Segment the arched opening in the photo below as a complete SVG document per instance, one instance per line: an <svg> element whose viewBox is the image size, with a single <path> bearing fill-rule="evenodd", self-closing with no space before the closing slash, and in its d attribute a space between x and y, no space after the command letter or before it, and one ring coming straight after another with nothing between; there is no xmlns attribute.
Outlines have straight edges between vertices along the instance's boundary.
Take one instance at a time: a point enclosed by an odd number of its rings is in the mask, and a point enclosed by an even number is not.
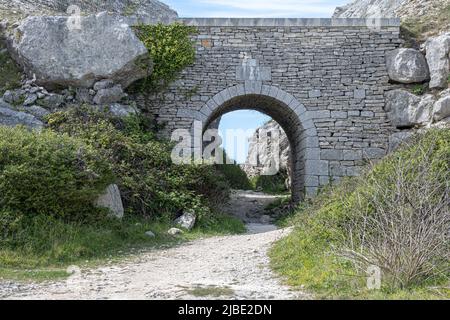
<svg viewBox="0 0 450 320"><path fill-rule="evenodd" d="M307 183L313 177L318 180L321 175L328 174L325 170L320 170L315 163L320 163L320 155L318 138L315 126L308 111L290 94L275 87L267 86L253 90L247 90L243 85L226 89L215 96L209 101L205 105L201 112L203 120L203 130L208 129L212 123L225 114L233 111L246 109L259 111L267 115L277 122L283 129L286 134L290 145L291 153L291 159L292 201L299 202L307 196L313 196L317 191L317 186Z"/></svg>

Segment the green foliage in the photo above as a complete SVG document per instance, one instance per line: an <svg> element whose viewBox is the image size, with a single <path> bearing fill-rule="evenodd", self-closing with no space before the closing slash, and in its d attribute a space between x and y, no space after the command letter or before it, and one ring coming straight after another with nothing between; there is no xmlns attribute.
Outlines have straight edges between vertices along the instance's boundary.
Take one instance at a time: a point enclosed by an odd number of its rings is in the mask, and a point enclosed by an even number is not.
<svg viewBox="0 0 450 320"><path fill-rule="evenodd" d="M106 158L111 170L115 175L122 194L123 201L128 212L147 217L174 217L179 211L184 209L193 210L200 216L210 213L210 209L227 197L228 187L223 177L210 166L196 165L174 165L171 160L172 144L156 139L148 120L142 117L133 117L123 120L109 117L102 113L97 112L85 107L54 114L48 119L50 127L57 132L68 134L82 140L96 150Z"/></svg>
<svg viewBox="0 0 450 320"><path fill-rule="evenodd" d="M425 93L426 89L425 85L418 84L414 86L412 90L412 93L416 95L423 95Z"/></svg>
<svg viewBox="0 0 450 320"><path fill-rule="evenodd" d="M360 177L344 180L340 185L324 189L320 195L312 201L301 204L295 216L290 219L290 224L295 225L295 229L290 236L278 242L270 252L272 267L287 278L288 283L294 286L304 286L319 297L385 299L408 298L435 298L450 297L450 292L444 288L448 285L448 261L429 261L435 263L441 263L442 269L437 268L439 276L423 274L422 281L411 283L409 287L400 289L393 285L392 279L384 274L382 291L369 291L366 287L366 274L361 274L354 264L340 254L346 247L349 241L361 235L349 233L348 226L362 219L366 219L381 210L389 210L392 206L390 195L394 195L400 199L402 191L392 182L397 164L410 164L406 178L413 181L424 165L420 155L423 149L431 150L432 159L425 164L431 172L435 172L433 179L442 179L442 182L450 181L450 129L432 130L419 136L411 143L384 159ZM403 206L405 214L409 209L407 204L399 202L395 206ZM402 248L396 254L401 255L406 248ZM449 191L440 190L441 194ZM375 228L372 232L379 232Z"/></svg>
<svg viewBox="0 0 450 320"><path fill-rule="evenodd" d="M3 95L6 90L8 90L20 87L21 75L22 75L20 70L13 60L11 58L3 45L0 42L0 96Z"/></svg>
<svg viewBox="0 0 450 320"><path fill-rule="evenodd" d="M251 184L255 190L260 190L267 193L272 194L283 194L288 192L286 185L287 173L285 171L277 173L276 175L263 175L254 177L250 179Z"/></svg>
<svg viewBox="0 0 450 320"><path fill-rule="evenodd" d="M147 48L154 64L153 72L149 77L137 85L141 86L141 90L159 91L163 89L173 81L184 68L194 63L195 59L195 50L193 42L190 37L196 32L196 28L183 25L179 23L175 23L170 25L156 24L158 25L142 25L135 28L136 33L138 37L144 44Z"/></svg>
<svg viewBox="0 0 450 320"><path fill-rule="evenodd" d="M246 174L239 165L235 164L222 164L220 165L216 165L217 169L222 173L229 184L231 188L241 190L252 190L253 188L251 183Z"/></svg>
<svg viewBox="0 0 450 320"><path fill-rule="evenodd" d="M0 127L0 209L3 218L14 224L11 212L29 216L34 216L42 214L58 217L66 220L85 219L92 218L98 210L94 208L93 202L113 179L110 171L104 160L96 150L84 144L81 140L72 138L66 135L58 135L48 131L38 132L31 132L24 128L16 128Z"/></svg>

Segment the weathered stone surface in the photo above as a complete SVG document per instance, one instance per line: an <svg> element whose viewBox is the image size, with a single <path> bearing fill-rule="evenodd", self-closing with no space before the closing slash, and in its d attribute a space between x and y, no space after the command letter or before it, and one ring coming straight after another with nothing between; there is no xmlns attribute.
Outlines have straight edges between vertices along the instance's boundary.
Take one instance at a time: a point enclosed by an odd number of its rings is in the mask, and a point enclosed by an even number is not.
<svg viewBox="0 0 450 320"><path fill-rule="evenodd" d="M114 116L119 117L126 117L132 115L138 114L139 112L139 110L132 106L119 104L120 103L114 103L109 106L109 110Z"/></svg>
<svg viewBox="0 0 450 320"><path fill-rule="evenodd" d="M4 92L3 98L4 102L12 104L18 103L22 99L22 95L25 93L21 90L17 90L11 91L13 90L8 90Z"/></svg>
<svg viewBox="0 0 450 320"><path fill-rule="evenodd" d="M398 128L405 128L420 125L424 125L430 122L432 110L434 102L434 97L431 95L426 95L421 98L404 90L398 89L386 93L386 105L385 110L387 111L392 124Z"/></svg>
<svg viewBox="0 0 450 320"><path fill-rule="evenodd" d="M50 112L46 109L40 106L34 105L33 106L25 107L23 110L23 111L32 115L41 120L46 116L50 114Z"/></svg>
<svg viewBox="0 0 450 320"><path fill-rule="evenodd" d="M122 201L120 191L117 185L113 184L108 186L104 194L99 197L95 202L96 206L109 209L111 215L117 218L123 218L124 214L124 210Z"/></svg>
<svg viewBox="0 0 450 320"><path fill-rule="evenodd" d="M449 86L448 79L450 72L450 32L437 37L429 38L425 44L426 56L427 61L429 66L431 79L429 84L430 88L446 88Z"/></svg>
<svg viewBox="0 0 450 320"><path fill-rule="evenodd" d="M15 126L22 125L31 129L39 129L43 128L44 124L33 115L18 111L12 110L12 107L8 104L0 100L0 125L10 126L14 127Z"/></svg>
<svg viewBox="0 0 450 320"><path fill-rule="evenodd" d="M100 89L95 96L93 100L95 104L100 105L102 105L117 102L121 100L124 96L124 93L121 85L116 85L110 88Z"/></svg>
<svg viewBox="0 0 450 320"><path fill-rule="evenodd" d="M99 81L95 83L93 89L96 91L103 90L101 89L106 89L110 88L114 86L114 82L112 80L108 79L104 79L104 80Z"/></svg>
<svg viewBox="0 0 450 320"><path fill-rule="evenodd" d="M177 228L172 228L168 230L168 234L173 236L178 235L183 233L183 231Z"/></svg>
<svg viewBox="0 0 450 320"><path fill-rule="evenodd" d="M69 6L74 6L80 10L80 14L86 15L106 11L113 14L127 17L127 22L134 23L154 23L159 22L170 23L177 19L178 14L167 5L157 0L119 0L97 1L75 0L0 0L0 6L6 17L22 17L32 15L67 15L77 13L69 10Z"/></svg>
<svg viewBox="0 0 450 320"><path fill-rule="evenodd" d="M417 50L402 48L391 51L387 54L386 61L389 76L391 80L402 83L420 83L429 79L429 72L427 62L423 54Z"/></svg>
<svg viewBox="0 0 450 320"><path fill-rule="evenodd" d="M157 236L153 233L155 232L150 231L146 231L148 232L144 232L146 233L144 234L150 238L154 238Z"/></svg>
<svg viewBox="0 0 450 320"><path fill-rule="evenodd" d="M249 139L249 150L246 162L245 164L241 166L248 176L252 177L260 175L267 171L269 167L274 165L273 159L275 161L275 165L281 170L289 170L289 161L290 153L289 142L286 134L279 124L275 121L272 120L267 123L256 130L255 134ZM270 134L274 139L278 139L279 145L277 148L272 142L276 140L267 139ZM277 150L279 154L274 154Z"/></svg>
<svg viewBox="0 0 450 320"><path fill-rule="evenodd" d="M389 138L389 153L394 152L402 143L407 142L409 138L410 138L415 134L411 131L403 131L392 134Z"/></svg>
<svg viewBox="0 0 450 320"><path fill-rule="evenodd" d="M24 106L28 106L34 104L38 98L36 94L31 94L27 96L23 103Z"/></svg>
<svg viewBox="0 0 450 320"><path fill-rule="evenodd" d="M55 109L60 107L64 104L65 100L65 99L63 95L55 94L51 94L47 96L46 96L42 99L37 100L37 104L42 106L48 109Z"/></svg>
<svg viewBox="0 0 450 320"><path fill-rule="evenodd" d="M195 226L196 221L196 217L195 213L191 212L184 212L182 216L181 216L175 220L175 224L185 229L190 230Z"/></svg>
<svg viewBox="0 0 450 320"><path fill-rule="evenodd" d="M90 95L90 90L86 88L76 88L75 93L75 97L78 102L90 104L92 102L93 98L91 94Z"/></svg>
<svg viewBox="0 0 450 320"><path fill-rule="evenodd" d="M350 3L346 5L337 7L333 15L333 18L371 18L392 17L396 17L395 11L400 8L404 0L355 0Z"/></svg>
<svg viewBox="0 0 450 320"><path fill-rule="evenodd" d="M104 12L96 15L80 17L80 29L75 29L68 27L68 17L42 16L28 17L15 29L12 38L12 55L18 63L22 65L29 76L36 75L36 83L49 87L61 86L90 87L99 79L108 78L125 87L135 81L148 75L148 69L144 66L150 64L147 50L128 25L122 21Z"/></svg>
<svg viewBox="0 0 450 320"><path fill-rule="evenodd" d="M450 117L450 95L442 98L437 101L434 106L433 113L433 119L436 123L437 122L446 118Z"/></svg>

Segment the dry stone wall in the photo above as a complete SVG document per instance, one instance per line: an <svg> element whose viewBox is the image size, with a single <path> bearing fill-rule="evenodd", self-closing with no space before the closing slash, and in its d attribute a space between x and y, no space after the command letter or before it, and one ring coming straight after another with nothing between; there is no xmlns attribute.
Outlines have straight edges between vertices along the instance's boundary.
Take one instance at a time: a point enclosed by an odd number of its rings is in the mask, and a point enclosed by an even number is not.
<svg viewBox="0 0 450 320"><path fill-rule="evenodd" d="M196 63L184 70L180 78L160 97L137 97L140 105L150 111L161 124L165 124L164 132L168 137L174 129L191 128L194 120L202 121L204 127L225 113L239 109L254 109L267 113L283 127L293 148L294 158L294 188L312 196L320 186L345 176L357 175L367 160L380 158L387 153L389 136L394 130L385 112L385 92L389 87L389 79L386 66L386 54L400 46L399 29L399 19L381 19L375 28L364 19L183 19L184 24L197 26L199 34L195 36L197 55ZM187 98L185 92L196 92Z"/></svg>

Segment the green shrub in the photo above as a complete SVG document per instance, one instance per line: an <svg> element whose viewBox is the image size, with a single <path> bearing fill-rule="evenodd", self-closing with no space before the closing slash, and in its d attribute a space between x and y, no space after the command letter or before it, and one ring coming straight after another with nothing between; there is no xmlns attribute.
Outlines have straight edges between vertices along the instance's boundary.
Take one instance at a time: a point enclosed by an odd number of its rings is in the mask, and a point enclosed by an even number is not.
<svg viewBox="0 0 450 320"><path fill-rule="evenodd" d="M272 265L275 270L287 276L289 283L296 286L303 285L323 297L388 297L423 295L423 288L431 286L438 287L448 285L449 273L448 264L450 243L448 237L450 200L449 196L450 166L450 129L429 131L376 164L361 177L344 180L340 185L327 188L310 203L304 203L291 221L296 227L291 235L277 243L271 252ZM382 271L382 291L369 291L366 287L366 269L368 265L378 266ZM446 291L436 289L436 295Z"/></svg>
<svg viewBox="0 0 450 320"><path fill-rule="evenodd" d="M275 175L263 175L254 177L250 179L253 189L260 190L267 193L276 194L280 194L288 192L288 188L286 187L286 183L287 175L286 171L282 171Z"/></svg>
<svg viewBox="0 0 450 320"><path fill-rule="evenodd" d="M419 85L415 85L412 90L412 93L418 95L423 95L425 93L426 89L424 85L423 85L417 84Z"/></svg>
<svg viewBox="0 0 450 320"><path fill-rule="evenodd" d="M22 74L19 68L11 58L6 50L4 44L3 46L0 39L0 96L2 96L6 90L8 90L20 87L20 83Z"/></svg>
<svg viewBox="0 0 450 320"><path fill-rule="evenodd" d="M209 212L210 208L221 202L228 194L228 186L223 177L215 171L213 167L200 165L176 165L172 163L171 156L172 144L157 139L151 129L151 123L143 117L132 117L125 119L112 118L101 112L96 112L86 107L54 114L48 119L50 127L60 133L65 133L82 140L87 144L94 148L107 159L111 170L117 178L127 212L147 217L175 216L180 210L193 209L200 216Z"/></svg>
<svg viewBox="0 0 450 320"><path fill-rule="evenodd" d="M184 68L194 63L195 59L195 51L194 44L190 36L196 32L196 28L183 25L179 23L175 23L170 25L156 24L158 25L142 25L134 28L138 37L144 44L147 48L154 64L153 71L149 77L136 85L143 90L157 91L164 88L173 81Z"/></svg>
<svg viewBox="0 0 450 320"><path fill-rule="evenodd" d="M0 211L9 213L14 212L29 216L44 214L62 218L68 220L83 219L95 214L94 201L107 185L113 181L113 177L106 163L96 150L86 145L81 140L46 131L40 132L31 132L24 128L16 128L0 127Z"/></svg>
<svg viewBox="0 0 450 320"><path fill-rule="evenodd" d="M249 179L248 178L246 173L242 169L239 165L235 164L219 164L221 165L216 165L217 169L222 173L229 184L231 188L241 190L251 190L253 189Z"/></svg>

